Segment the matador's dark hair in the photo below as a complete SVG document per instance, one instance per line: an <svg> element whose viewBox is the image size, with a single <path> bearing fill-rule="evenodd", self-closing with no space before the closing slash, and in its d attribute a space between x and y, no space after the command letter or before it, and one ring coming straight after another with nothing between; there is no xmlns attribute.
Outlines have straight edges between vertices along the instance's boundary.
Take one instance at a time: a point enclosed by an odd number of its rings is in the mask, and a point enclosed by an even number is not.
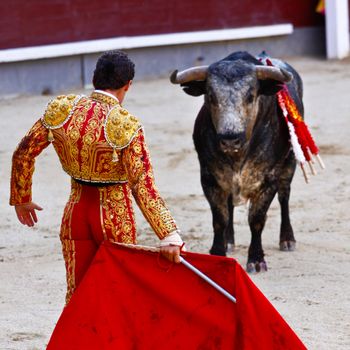
<svg viewBox="0 0 350 350"><path fill-rule="evenodd" d="M117 50L112 50L114 51L109 51L102 54L97 61L95 70L93 76L93 84L95 89L99 89L103 90L108 89L118 89L125 85L129 81L133 79L135 72L135 65L124 52Z"/></svg>

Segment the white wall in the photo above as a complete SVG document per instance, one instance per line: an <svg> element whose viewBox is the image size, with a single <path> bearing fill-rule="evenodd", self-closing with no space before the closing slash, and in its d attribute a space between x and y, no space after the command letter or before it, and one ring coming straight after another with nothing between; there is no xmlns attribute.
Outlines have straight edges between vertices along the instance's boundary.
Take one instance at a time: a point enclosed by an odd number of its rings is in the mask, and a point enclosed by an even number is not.
<svg viewBox="0 0 350 350"><path fill-rule="evenodd" d="M341 59L349 55L349 23L348 4L348 0L326 0L326 36L327 58L332 59Z"/></svg>

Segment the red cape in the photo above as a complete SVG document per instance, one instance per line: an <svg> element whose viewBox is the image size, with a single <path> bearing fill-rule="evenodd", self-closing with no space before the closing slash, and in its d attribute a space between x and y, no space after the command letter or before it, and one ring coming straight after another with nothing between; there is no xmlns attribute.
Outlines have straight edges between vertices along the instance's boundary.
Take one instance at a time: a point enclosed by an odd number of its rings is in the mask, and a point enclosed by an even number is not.
<svg viewBox="0 0 350 350"><path fill-rule="evenodd" d="M277 349L289 350L307 349L270 303L257 288L240 266L234 259L186 252L184 258L237 298L236 305L181 264L171 264L156 253L124 247L105 242L100 248L83 280L62 314L53 333L47 348L49 350L107 350L111 349L134 350L180 349L187 350L197 349L244 350L249 349L270 350Z"/></svg>

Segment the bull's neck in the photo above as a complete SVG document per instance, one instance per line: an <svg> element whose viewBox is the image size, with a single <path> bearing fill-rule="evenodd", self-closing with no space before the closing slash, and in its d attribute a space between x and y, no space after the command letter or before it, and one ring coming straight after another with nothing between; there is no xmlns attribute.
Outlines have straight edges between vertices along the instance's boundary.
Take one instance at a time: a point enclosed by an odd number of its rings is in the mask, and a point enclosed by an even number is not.
<svg viewBox="0 0 350 350"><path fill-rule="evenodd" d="M289 146L288 136L285 132L286 125L278 109L276 96L262 96L261 101L260 99L259 114L253 128L252 134L246 149L246 155L252 156L253 155L260 161L270 159L271 155L272 146L278 146L273 148L278 150L281 154L288 152Z"/></svg>

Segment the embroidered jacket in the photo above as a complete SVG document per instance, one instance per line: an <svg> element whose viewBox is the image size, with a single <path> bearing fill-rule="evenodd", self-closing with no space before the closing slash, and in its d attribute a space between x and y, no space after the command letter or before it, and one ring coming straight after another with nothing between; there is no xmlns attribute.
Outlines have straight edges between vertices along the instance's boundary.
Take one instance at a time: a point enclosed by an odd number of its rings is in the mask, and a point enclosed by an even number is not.
<svg viewBox="0 0 350 350"><path fill-rule="evenodd" d="M43 117L38 120L18 145L13 155L12 168L10 205L16 205L31 202L31 190L35 159L48 145L52 143L62 165L63 170L74 179L87 182L110 183L128 183L135 200L149 223L157 235L161 239L177 229L175 222L155 186L153 172L148 150L145 141L142 126L138 120L125 109L121 107L116 99L103 92L96 91L89 97L72 95L60 96L49 102Z"/></svg>

